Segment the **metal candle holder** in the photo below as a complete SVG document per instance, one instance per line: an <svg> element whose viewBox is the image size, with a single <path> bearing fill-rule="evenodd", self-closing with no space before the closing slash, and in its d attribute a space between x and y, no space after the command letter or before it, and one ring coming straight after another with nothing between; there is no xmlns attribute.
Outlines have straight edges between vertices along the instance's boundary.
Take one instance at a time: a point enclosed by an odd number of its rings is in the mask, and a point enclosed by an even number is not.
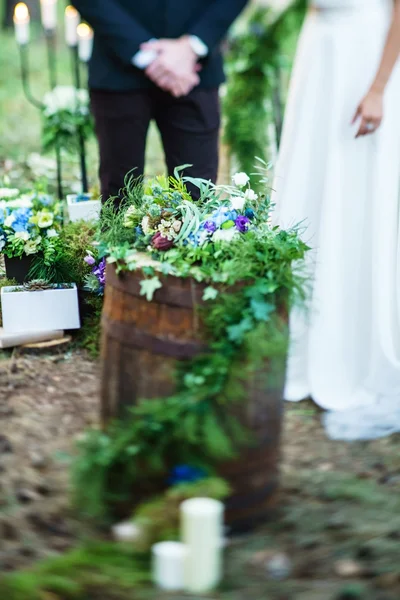
<svg viewBox="0 0 400 600"><path fill-rule="evenodd" d="M19 44L20 52L21 76L23 89L25 96L30 103L41 111L44 107L42 102L34 97L31 90L30 81L29 46L27 42L26 44ZM45 33L48 59L49 82L51 90L55 88L57 84L57 68L56 33L54 29L45 29ZM86 146L83 132L81 126L78 130L78 141L80 165L82 192L87 194L88 190L88 182L86 162ZM80 61L77 46L70 47L71 55L71 66L72 76L75 88L79 89L81 84ZM60 200L64 199L62 180L62 154L60 145L57 142L56 147L57 183L57 193Z"/></svg>

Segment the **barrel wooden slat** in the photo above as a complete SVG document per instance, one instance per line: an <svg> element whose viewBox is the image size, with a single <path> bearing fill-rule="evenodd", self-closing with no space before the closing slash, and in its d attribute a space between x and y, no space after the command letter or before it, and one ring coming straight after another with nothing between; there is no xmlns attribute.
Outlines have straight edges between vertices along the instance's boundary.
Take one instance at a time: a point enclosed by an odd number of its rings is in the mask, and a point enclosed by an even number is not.
<svg viewBox="0 0 400 600"><path fill-rule="evenodd" d="M123 416L125 409L143 399L166 397L174 392L174 372L179 361L186 360L207 349L206 339L202 339L201 324L196 308L201 303L205 286L188 279L180 279L170 276L162 278L163 287L155 293L153 301L149 302L140 293L140 281L144 278L140 272L125 273L118 277L113 266L108 266L103 318L102 349L102 416L104 424L116 416ZM229 406L229 410L248 428L252 431L254 443L250 448L242 448L236 459L220 466L220 474L230 482L233 491L232 496L227 502L227 522L237 529L245 529L267 518L276 502L278 483L279 448L282 417L282 395L285 367L283 360L272 366L268 362L245 383L245 399Z"/></svg>

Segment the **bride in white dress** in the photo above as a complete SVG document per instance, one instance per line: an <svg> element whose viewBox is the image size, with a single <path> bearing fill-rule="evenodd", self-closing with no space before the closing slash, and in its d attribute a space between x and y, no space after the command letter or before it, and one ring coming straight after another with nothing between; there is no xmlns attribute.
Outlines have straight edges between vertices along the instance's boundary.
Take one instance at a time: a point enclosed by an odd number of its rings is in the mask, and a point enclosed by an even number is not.
<svg viewBox="0 0 400 600"><path fill-rule="evenodd" d="M325 422L331 437L346 439L368 439L400 430L400 69L398 59L400 48L400 0L313 0L300 40L289 97L280 155L277 164L274 184L275 222L285 227L302 222L303 236L310 246L309 267L312 284L312 296L308 312L296 308L291 315L291 345L285 398L294 402L309 397L326 410Z"/></svg>

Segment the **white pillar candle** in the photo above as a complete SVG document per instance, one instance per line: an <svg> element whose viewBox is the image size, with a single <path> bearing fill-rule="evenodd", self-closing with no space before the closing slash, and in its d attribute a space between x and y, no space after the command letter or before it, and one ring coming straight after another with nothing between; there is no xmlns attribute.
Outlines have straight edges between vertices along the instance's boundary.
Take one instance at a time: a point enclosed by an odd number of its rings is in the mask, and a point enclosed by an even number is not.
<svg viewBox="0 0 400 600"><path fill-rule="evenodd" d="M18 3L15 8L13 20L14 20L15 34L16 40L19 45L24 45L28 44L30 37L30 17L28 8L25 3Z"/></svg>
<svg viewBox="0 0 400 600"><path fill-rule="evenodd" d="M208 498L195 498L182 503L181 512L182 541L187 547L187 554L185 566L185 591L192 593L206 593L216 587L221 580L222 568L222 543L224 507L222 503Z"/></svg>
<svg viewBox="0 0 400 600"><path fill-rule="evenodd" d="M152 564L153 580L157 587L166 591L179 591L184 589L184 578L185 562L187 550L183 543L175 542L162 542L152 546Z"/></svg>
<svg viewBox="0 0 400 600"><path fill-rule="evenodd" d="M40 0L41 10L41 18L44 29L50 31L56 29L57 23L57 0Z"/></svg>
<svg viewBox="0 0 400 600"><path fill-rule="evenodd" d="M82 23L77 27L78 43L78 47L79 57L81 61L86 62L90 60L92 54L93 44L93 30L86 23Z"/></svg>
<svg viewBox="0 0 400 600"><path fill-rule="evenodd" d="M65 36L66 42L69 47L74 47L78 45L78 36L77 29L80 23L80 16L78 12L72 5L66 7L65 12Z"/></svg>

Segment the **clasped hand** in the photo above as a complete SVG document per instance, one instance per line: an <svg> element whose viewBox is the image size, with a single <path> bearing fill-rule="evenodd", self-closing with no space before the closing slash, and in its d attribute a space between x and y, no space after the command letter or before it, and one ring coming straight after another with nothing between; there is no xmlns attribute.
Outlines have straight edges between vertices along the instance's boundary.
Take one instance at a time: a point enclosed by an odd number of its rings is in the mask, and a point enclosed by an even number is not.
<svg viewBox="0 0 400 600"><path fill-rule="evenodd" d="M145 43L141 47L142 50L151 50L156 52L158 56L145 71L147 76L161 89L170 93L176 97L186 96L200 81L198 73L201 68L198 64L198 57L192 48L188 37L185 36L178 39L162 39Z"/></svg>

